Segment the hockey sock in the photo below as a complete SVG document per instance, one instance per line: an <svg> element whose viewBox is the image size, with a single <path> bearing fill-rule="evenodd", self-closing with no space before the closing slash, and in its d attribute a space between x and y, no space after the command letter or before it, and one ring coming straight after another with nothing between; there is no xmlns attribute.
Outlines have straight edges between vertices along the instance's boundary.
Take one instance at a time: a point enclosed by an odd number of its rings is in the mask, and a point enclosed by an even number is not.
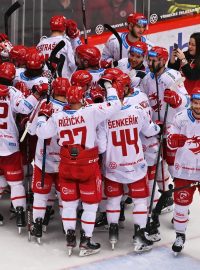
<svg viewBox="0 0 200 270"><path fill-rule="evenodd" d="M83 202L83 213L81 217L82 228L85 232L85 235L88 237L92 237L93 232L95 223L97 208L98 210L98 204L88 204Z"/></svg>
<svg viewBox="0 0 200 270"><path fill-rule="evenodd" d="M36 218L40 218L44 219L45 214L46 210L47 202L49 196L49 192L48 194L44 194L34 193L33 210L33 220L35 223Z"/></svg>
<svg viewBox="0 0 200 270"><path fill-rule="evenodd" d="M133 211L133 216L134 224L136 224L140 226L140 228L142 228L146 227L147 217L147 198L133 198L133 206L134 204Z"/></svg>
<svg viewBox="0 0 200 270"><path fill-rule="evenodd" d="M175 231L181 233L185 233L187 227L188 219L188 215L189 205L183 206L175 204L173 217L174 227Z"/></svg>
<svg viewBox="0 0 200 270"><path fill-rule="evenodd" d="M79 201L80 200L75 200L73 201L67 201L69 202L63 201L62 204L63 205L62 218L63 226L66 233L68 232L66 231L70 229L75 230L76 226L77 216L77 209Z"/></svg>
<svg viewBox="0 0 200 270"><path fill-rule="evenodd" d="M116 223L118 224L120 213L120 204L122 197L122 195L115 197L108 197L107 200L107 210L106 208L107 216L108 224L110 225L112 223Z"/></svg>
<svg viewBox="0 0 200 270"><path fill-rule="evenodd" d="M53 207L56 197L56 192L55 194L56 190L55 192L55 187L56 186L52 185L51 190L49 194L49 195L47 203L48 206L52 206Z"/></svg>
<svg viewBox="0 0 200 270"><path fill-rule="evenodd" d="M22 180L20 181L8 181L9 186L10 184L11 190L11 200L15 209L16 209L17 206L22 206L26 211L26 199L25 190L23 185L23 181Z"/></svg>

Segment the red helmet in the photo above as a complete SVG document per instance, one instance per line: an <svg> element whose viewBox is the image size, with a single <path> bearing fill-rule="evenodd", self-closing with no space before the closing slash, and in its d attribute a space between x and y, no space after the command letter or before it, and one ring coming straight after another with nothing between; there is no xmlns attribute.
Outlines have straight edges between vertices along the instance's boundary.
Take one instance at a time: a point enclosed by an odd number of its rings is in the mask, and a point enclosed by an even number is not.
<svg viewBox="0 0 200 270"><path fill-rule="evenodd" d="M104 71L104 75L108 75L108 74L112 75L113 80L116 80L119 76L123 74L123 73L120 69L116 68L109 68Z"/></svg>
<svg viewBox="0 0 200 270"><path fill-rule="evenodd" d="M62 96L66 96L68 90L70 86L69 80L65 78L59 77L57 77L53 82L52 84L53 94Z"/></svg>
<svg viewBox="0 0 200 270"><path fill-rule="evenodd" d="M135 43L134 41L129 50L130 53L134 53L139 54L144 56L146 53L148 49L147 44L145 42L137 41Z"/></svg>
<svg viewBox="0 0 200 270"><path fill-rule="evenodd" d="M163 58L166 62L168 59L168 54L169 56L167 49L162 47L157 46L153 46L155 47L152 47L150 51L148 52L148 56L153 57Z"/></svg>
<svg viewBox="0 0 200 270"><path fill-rule="evenodd" d="M116 88L118 95L119 99L123 99L125 95L124 87L126 86L130 87L130 85L131 81L129 76L127 74L123 73L123 74L119 76L117 80L113 83L113 87Z"/></svg>
<svg viewBox="0 0 200 270"><path fill-rule="evenodd" d="M70 86L67 93L67 97L66 95L68 103L71 104L81 103L84 97L84 91L82 87L78 86Z"/></svg>
<svg viewBox="0 0 200 270"><path fill-rule="evenodd" d="M17 45L13 47L10 52L10 60L17 66L21 66L25 65L26 61L27 48L23 45Z"/></svg>
<svg viewBox="0 0 200 270"><path fill-rule="evenodd" d="M50 23L50 27L51 31L58 31L62 32L65 31L66 27L66 17L61 15L56 15L52 17L51 18Z"/></svg>
<svg viewBox="0 0 200 270"><path fill-rule="evenodd" d="M82 87L86 86L86 85L91 83L93 77L92 76L87 70L79 70L77 71L72 74L71 81L71 85L81 86Z"/></svg>
<svg viewBox="0 0 200 270"><path fill-rule="evenodd" d="M147 26L148 22L146 18L143 14L139 13L132 13L131 15L130 13L127 19L127 22L128 24L131 23L134 25L137 25L145 27Z"/></svg>
<svg viewBox="0 0 200 270"><path fill-rule="evenodd" d="M191 95L191 99L200 99L200 87L196 87L192 90Z"/></svg>
<svg viewBox="0 0 200 270"><path fill-rule="evenodd" d="M99 65L99 63L101 56L100 50L97 47L85 44L86 45L81 45L76 48L76 55L82 60L88 60L90 66L95 66Z"/></svg>
<svg viewBox="0 0 200 270"><path fill-rule="evenodd" d="M11 81L15 78L16 70L14 64L9 62L5 62L1 64L0 67L0 78L3 78L8 80Z"/></svg>
<svg viewBox="0 0 200 270"><path fill-rule="evenodd" d="M31 69L40 69L44 66L45 62L45 58L44 58L43 54L40 53L35 51L35 52L30 53L30 52L28 53L26 61L26 68Z"/></svg>

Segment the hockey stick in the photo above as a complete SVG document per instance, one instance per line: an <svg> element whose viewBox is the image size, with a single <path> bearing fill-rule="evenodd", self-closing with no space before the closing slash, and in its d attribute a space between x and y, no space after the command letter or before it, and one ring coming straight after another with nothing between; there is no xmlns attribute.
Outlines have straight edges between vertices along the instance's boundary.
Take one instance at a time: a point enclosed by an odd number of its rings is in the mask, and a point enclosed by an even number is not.
<svg viewBox="0 0 200 270"><path fill-rule="evenodd" d="M57 58L56 55L65 45L65 43L62 39L56 46L52 52L50 56L50 63L55 62L57 63L57 68L59 65L59 60L63 61L63 57ZM44 186L45 169L46 159L46 152L47 140L44 140L43 149L42 169L41 184L42 189ZM52 89L52 82L56 74L56 69L53 70L51 78L49 78L48 86L47 97L46 103L47 105L50 101L50 100Z"/></svg>
<svg viewBox="0 0 200 270"><path fill-rule="evenodd" d="M156 165L156 170L153 185L151 197L150 202L149 211L147 221L147 226L146 224L147 231L150 231L152 214L153 210L153 203L155 194L157 178L158 176L158 171L159 165L162 149L164 139L166 124L167 117L168 113L169 106L170 105L166 104L165 112L164 116L163 123L162 131L160 137L160 143L158 151ZM178 85L184 81L184 78L181 78L174 83L174 84L169 87L169 89L173 89L172 90L178 86Z"/></svg>
<svg viewBox="0 0 200 270"><path fill-rule="evenodd" d="M122 59L122 40L119 34L116 30L117 29L115 29L111 26L108 24L104 24L104 27L108 29L112 34L114 34L117 39L119 43L120 52L119 59L119 60Z"/></svg>
<svg viewBox="0 0 200 270"><path fill-rule="evenodd" d="M155 64L155 60L153 60L152 63L153 72L155 77L156 87L157 99L157 103L158 109L157 107L158 111L158 119L160 122L160 105L159 92L158 81Z"/></svg>
<svg viewBox="0 0 200 270"><path fill-rule="evenodd" d="M28 240L31 241L31 209L32 211L31 206L31 197L32 193L31 193L30 176L30 171L29 156L30 152L29 145L30 141L29 139L31 138L27 137L27 176L28 180L27 178L28 183L27 188L28 189L27 196L27 220L28 236Z"/></svg>
<svg viewBox="0 0 200 270"><path fill-rule="evenodd" d="M18 0L20 1L17 1L9 7L7 11L5 12L4 16L4 20L5 34L8 35L8 22L11 15L19 8L24 4L24 1L22 0Z"/></svg>
<svg viewBox="0 0 200 270"><path fill-rule="evenodd" d="M84 40L85 44L88 44L87 30L86 17L86 9L85 0L80 1L82 2L82 9L83 23L84 36Z"/></svg>

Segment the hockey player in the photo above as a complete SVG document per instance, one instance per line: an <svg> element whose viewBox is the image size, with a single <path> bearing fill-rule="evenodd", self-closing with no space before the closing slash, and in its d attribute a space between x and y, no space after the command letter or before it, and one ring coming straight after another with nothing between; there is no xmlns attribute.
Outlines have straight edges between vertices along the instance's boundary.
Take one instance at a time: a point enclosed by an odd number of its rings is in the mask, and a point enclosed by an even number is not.
<svg viewBox="0 0 200 270"><path fill-rule="evenodd" d="M127 18L128 30L128 34L127 32L121 33L120 34L122 41L123 46L122 47L122 58L126 58L127 57L130 46L132 46L133 42L140 41L147 43L149 50L152 46L152 45L143 35L148 23L147 20L143 14L137 13L131 13ZM120 60L120 52L119 43L117 39L114 35L111 35L111 36L106 43L104 48L102 54L101 66L105 68L110 67L112 62Z"/></svg>
<svg viewBox="0 0 200 270"><path fill-rule="evenodd" d="M69 40L65 35L66 28L67 24L66 18L63 16L53 16L50 21L50 26L52 33L50 37L42 37L41 40L37 46L37 48L45 57L46 62L49 58L52 51L57 44L62 40L64 40L65 44L64 48L57 54L58 58L61 53L65 58L60 76L67 78L69 78L76 68L74 60L74 53L72 47L72 46ZM79 40L74 48L74 49L81 44ZM69 26L70 28L70 24L68 22ZM76 37L75 33L74 34Z"/></svg>
<svg viewBox="0 0 200 270"><path fill-rule="evenodd" d="M21 155L19 151L19 135L17 127L15 122L15 118L17 113L25 114L29 114L34 108L37 103L37 99L43 94L43 91L36 92L25 99L21 92L12 86L12 82L14 78L15 74L15 66L11 63L7 62L0 65L0 105L1 109L0 120L0 135L1 139L0 152L0 194L2 194L3 190L8 183L11 189L11 200L16 211L17 215L17 226L19 229L19 234L21 231L21 227L24 227L26 225L25 220L26 200L25 191L23 185L23 171Z"/></svg>
<svg viewBox="0 0 200 270"><path fill-rule="evenodd" d="M183 249L185 241L185 234L187 226L188 220L189 207L192 202L194 193L197 188L200 192L200 179L199 175L200 165L200 106L200 88L194 88L191 94L191 107L176 114L172 123L169 129L169 133L167 142L169 147L173 150L177 150L175 155L174 172L174 187L180 189L174 192L174 198L175 204L173 217L175 232L176 230L176 239L172 246L172 250L174 251L176 256ZM183 186L189 186L187 188Z"/></svg>
<svg viewBox="0 0 200 270"><path fill-rule="evenodd" d="M62 207L62 203L60 197L60 193L58 179L58 169L60 158L59 154L60 152L60 147L57 143L58 137L57 135L49 139L47 146L45 164L44 187L41 187L42 170L43 152L43 146L44 140L39 137L37 143L35 159L33 176L32 187L34 193L33 210L33 224L31 234L36 237L39 242L42 236L42 225L47 225L49 224L44 224L44 220L47 203L50 193L52 184L55 184L56 190L58 196L59 202L59 206ZM53 111L55 112L62 111L64 106L66 105L66 94L70 85L68 79L59 77L53 81L52 86L53 98L50 99L53 105ZM37 120L36 116L28 132L32 135L35 135ZM44 99L41 109L46 106L46 102ZM36 88L41 87L40 85Z"/></svg>
<svg viewBox="0 0 200 270"><path fill-rule="evenodd" d="M141 81L141 79L143 79L147 72L147 70L144 65L144 60L147 53L147 45L145 42L137 41L131 45L129 50L128 53L128 58L124 58L118 61L116 67L120 69L125 73L126 73L130 76L131 80L131 88L138 87Z"/></svg>
<svg viewBox="0 0 200 270"><path fill-rule="evenodd" d="M75 61L77 66L79 70L85 70L89 71L93 78L91 85L91 87L95 87L97 84L97 82L101 76L103 74L104 70L103 68L100 68L99 64L101 56L100 50L97 47L85 44L86 45L81 45L76 48L75 57Z"/></svg>
<svg viewBox="0 0 200 270"><path fill-rule="evenodd" d="M76 211L78 204L80 198L84 209L81 219L82 229L80 244L80 256L84 256L96 253L100 250L100 244L92 242L91 239L94 227L97 208L98 204L101 200L101 176L98 163L98 149L96 146L96 129L98 124L108 118L114 113L120 110L121 106L115 90L110 83L105 83L107 88L107 102L87 106L83 107L84 101L84 90L78 86L71 86L68 91L67 96L67 100L72 109L56 113L51 116L51 103L41 110L40 115L43 114L44 116L39 117L38 122L37 133L38 137L45 139L53 136L59 134L59 144L61 147L61 158L59 170L59 179L63 209L62 216L64 229L66 234L67 245L69 249L69 255L71 255L73 249L76 245L75 226L76 228ZM48 121L46 116L49 117Z"/></svg>
<svg viewBox="0 0 200 270"><path fill-rule="evenodd" d="M172 69L167 69L165 66L168 59L168 53L166 49L161 47L155 46L148 53L148 58L147 60L150 71L144 78L141 83L141 87L142 91L146 93L149 99L150 105L152 109L152 117L153 121L160 120L158 121L163 121L166 108L166 104L169 104L169 108L167 116L166 125L166 129L172 121L175 113L176 113L188 107L189 103L189 99L185 88L183 83L175 84L182 78L180 72ZM168 190L169 179L170 175L167 168L166 159L169 165L173 165L173 152L168 149L165 142L163 147L164 159L162 163L159 167L157 182L160 190ZM165 210L172 210L172 206L173 202L172 198L169 198L168 205L169 207ZM173 169L174 168L169 167L171 174ZM169 89L172 87L174 90Z"/></svg>
<svg viewBox="0 0 200 270"><path fill-rule="evenodd" d="M151 249L153 243L146 238L145 231L147 216L147 201L149 194L147 174L147 164L144 158L144 154L142 148L142 144L139 135L141 131L146 136L153 136L159 133L160 128L146 117L146 114L140 106L124 105L121 110L99 126L98 131L98 137L100 153L103 153L103 174L105 178L105 193L107 197L107 216L109 227L109 239L113 248L118 239L118 225L120 210L120 204L123 193L123 185L127 183L129 190L129 195L134 201L133 215L135 231L134 238L134 252L143 252ZM128 87L130 87L130 79L127 74L123 74L114 82L113 86L117 89L118 95L122 103ZM106 75L101 78L105 80L105 79L110 76Z"/></svg>

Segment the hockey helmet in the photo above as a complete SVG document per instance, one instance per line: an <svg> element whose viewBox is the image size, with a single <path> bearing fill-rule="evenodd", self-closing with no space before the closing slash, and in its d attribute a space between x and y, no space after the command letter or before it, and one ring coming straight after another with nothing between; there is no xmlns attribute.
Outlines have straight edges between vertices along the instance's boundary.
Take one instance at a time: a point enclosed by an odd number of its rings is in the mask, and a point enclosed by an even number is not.
<svg viewBox="0 0 200 270"><path fill-rule="evenodd" d="M71 81L71 85L75 86L74 85L83 87L91 83L93 77L92 76L87 70L79 70L77 71L72 74Z"/></svg>
<svg viewBox="0 0 200 270"><path fill-rule="evenodd" d="M152 47L150 51L148 53L148 57L155 57L162 58L166 61L168 60L168 56L169 56L167 49L162 47L157 46L153 46L155 47Z"/></svg>
<svg viewBox="0 0 200 270"><path fill-rule="evenodd" d="M127 74L123 73L123 74L119 76L117 80L113 83L113 87L116 89L119 99L123 99L126 93L125 94L125 89L124 89L127 85L129 89L130 88L130 84L131 82L130 78Z"/></svg>
<svg viewBox="0 0 200 270"><path fill-rule="evenodd" d="M83 88L79 86L70 86L67 92L67 97L66 95L68 103L71 104L82 103L84 96L84 92L85 92Z"/></svg>
<svg viewBox="0 0 200 270"><path fill-rule="evenodd" d="M79 45L76 49L76 55L82 60L87 60L90 66L98 66L101 56L100 50L97 47L85 44L83 45Z"/></svg>
<svg viewBox="0 0 200 270"><path fill-rule="evenodd" d="M66 17L61 15L56 15L52 17L51 18L50 23L50 27L51 31L58 31L62 32L65 31L66 27Z"/></svg>
<svg viewBox="0 0 200 270"><path fill-rule="evenodd" d="M146 18L143 14L139 13L131 13L127 18L127 22L128 24L131 23L134 25L143 26L141 27L146 27L148 23L147 19Z"/></svg>
<svg viewBox="0 0 200 270"><path fill-rule="evenodd" d="M133 43L129 50L129 53L134 53L139 54L144 56L146 54L147 50L148 50L147 45L145 42L137 41Z"/></svg>
<svg viewBox="0 0 200 270"><path fill-rule="evenodd" d="M57 77L53 82L52 84L53 94L61 96L66 96L68 90L70 86L69 80L67 78Z"/></svg>
<svg viewBox="0 0 200 270"><path fill-rule="evenodd" d="M5 62L1 64L0 67L0 78L6 79L10 81L11 81L15 78L16 70L14 64L9 62Z"/></svg>
<svg viewBox="0 0 200 270"><path fill-rule="evenodd" d="M40 53L36 51L34 52L29 52L27 56L26 62L26 66L27 68L32 70L33 69L35 70L43 68L43 67L45 63L45 59L42 53Z"/></svg>
<svg viewBox="0 0 200 270"><path fill-rule="evenodd" d="M196 87L192 90L191 95L191 99L200 99L200 87Z"/></svg>
<svg viewBox="0 0 200 270"><path fill-rule="evenodd" d="M17 45L13 47L10 52L10 60L17 66L21 66L25 65L26 61L27 48L23 45Z"/></svg>

